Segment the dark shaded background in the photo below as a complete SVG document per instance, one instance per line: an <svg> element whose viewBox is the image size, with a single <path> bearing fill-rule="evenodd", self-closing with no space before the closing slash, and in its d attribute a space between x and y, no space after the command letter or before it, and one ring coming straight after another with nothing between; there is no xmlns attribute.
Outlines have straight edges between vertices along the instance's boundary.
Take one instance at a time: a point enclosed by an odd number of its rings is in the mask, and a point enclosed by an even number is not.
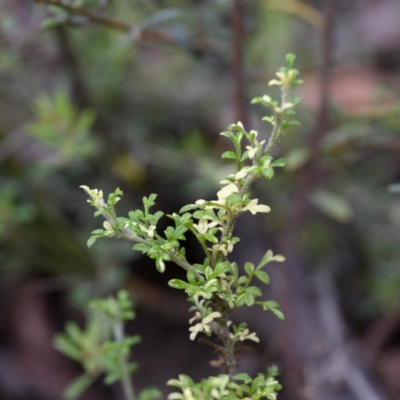
<svg viewBox="0 0 400 400"><path fill-rule="evenodd" d="M276 92L267 85L288 52L295 52L305 85L298 90L303 99L297 115L303 126L290 129L273 155L286 157L290 164L271 181L258 182L253 192L273 210L263 218L241 217L236 229L242 240L233 256L238 262L257 261L268 248L285 255L287 263L268 269L273 281L265 297L277 300L286 314L285 323L259 310L241 308L234 318L247 321L252 331L258 332L262 343L241 357L241 368L251 375L277 364L284 387L280 400L395 399L400 398L400 245L400 196L387 188L400 180L400 3L395 0L275 0L89 0L69 3L107 18L100 20L25 0L1 1L0 5L0 400L60 400L63 388L81 369L52 348L52 337L71 318L82 324L85 320L78 308L93 295L106 295L124 284L135 298L138 316L127 329L144 337L143 343L134 348L133 356L142 366L133 378L138 389L153 384L168 393L165 382L183 372L197 380L218 372L207 363L216 357L207 346L188 340L188 305L183 294L167 288L167 280L182 273L172 264L162 276L155 271L153 262L131 251L131 244L120 241L100 241L89 251L85 245L91 231L100 226L78 185L85 184L108 192L119 186L125 194L118 208L121 215L140 206L142 196L158 192L157 208L170 213L199 198L213 198L220 179L231 171L232 165L219 159L230 144L217 134L238 119L265 137L269 128L260 122L264 110L248 105L253 96ZM121 399L118 387L104 388L99 381L83 399ZM203 259L197 243L188 242L189 261ZM122 22L112 25L108 19Z"/></svg>

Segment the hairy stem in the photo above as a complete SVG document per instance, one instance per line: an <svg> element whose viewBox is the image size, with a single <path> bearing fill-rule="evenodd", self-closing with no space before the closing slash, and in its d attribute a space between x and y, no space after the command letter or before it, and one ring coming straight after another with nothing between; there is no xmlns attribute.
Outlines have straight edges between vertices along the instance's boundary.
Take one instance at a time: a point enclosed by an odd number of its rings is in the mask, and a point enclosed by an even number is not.
<svg viewBox="0 0 400 400"><path fill-rule="evenodd" d="M212 326L213 331L218 337L221 341L223 345L223 354L225 361L226 371L232 381L236 374L238 365L235 354L235 343L230 336L230 332L228 324L228 320L232 311L226 301L214 296L213 303L215 307L222 315L222 317L215 321L215 322Z"/></svg>

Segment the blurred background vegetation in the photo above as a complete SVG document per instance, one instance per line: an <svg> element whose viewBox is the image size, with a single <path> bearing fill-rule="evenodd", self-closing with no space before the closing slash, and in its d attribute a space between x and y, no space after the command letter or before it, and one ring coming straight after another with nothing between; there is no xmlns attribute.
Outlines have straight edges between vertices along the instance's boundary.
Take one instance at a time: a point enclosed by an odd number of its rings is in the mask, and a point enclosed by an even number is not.
<svg viewBox="0 0 400 400"><path fill-rule="evenodd" d="M245 308L242 317L261 338L261 344L241 357L242 369L254 374L273 364L278 365L284 387L280 399L397 399L400 395L400 201L396 184L400 179L400 4L394 0L65 0L16 0L0 3L0 398L6 400L59 400L64 386L79 373L79 367L58 354L52 347L53 333L62 330L66 320L85 321L80 309L90 297L105 295L123 286L130 290L136 303L138 317L128 328L145 339L133 352L141 367L133 377L138 388L154 385L166 393L165 382L183 372L198 380L217 371L207 363L215 356L209 347L189 341L186 297L167 288L166 282L181 272L171 264L164 275L157 274L151 261L132 251L128 242L100 241L89 251L85 245L90 232L100 225L79 186L83 184L109 192L120 186L125 195L119 206L120 214L140 206L142 196L158 192L158 208L170 213L197 199L212 197L232 165L219 158L228 145L218 134L237 119L266 137L268 125L260 122L263 110L248 105L252 97L275 91L267 85L288 52L296 53L304 84L297 92L303 98L298 115L303 126L291 128L273 155L286 157L290 164L271 181L257 183L255 191L273 211L264 218L239 220L238 234L243 240L233 257L240 262L257 260L269 247L287 257L287 263L272 270L272 283L268 297L280 302L287 317L284 323ZM121 399L118 387L103 388L100 383L85 394L84 399ZM189 260L198 260L202 253L195 243L188 243Z"/></svg>

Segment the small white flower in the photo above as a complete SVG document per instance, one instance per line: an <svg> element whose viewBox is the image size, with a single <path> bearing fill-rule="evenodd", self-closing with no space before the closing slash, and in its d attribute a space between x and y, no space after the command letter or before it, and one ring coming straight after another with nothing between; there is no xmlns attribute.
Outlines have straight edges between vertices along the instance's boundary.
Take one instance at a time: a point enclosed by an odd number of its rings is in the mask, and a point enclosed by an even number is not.
<svg viewBox="0 0 400 400"><path fill-rule="evenodd" d="M141 231L146 233L150 238L153 238L154 236L154 232L156 228L156 226L152 225L148 228L142 225L139 225L139 227ZM132 224L136 225L138 224L134 223Z"/></svg>
<svg viewBox="0 0 400 400"><path fill-rule="evenodd" d="M242 210L242 212L246 211L250 211L254 216L257 212L270 212L271 210L271 208L269 206L265 205L258 205L258 199L252 199Z"/></svg>
<svg viewBox="0 0 400 400"><path fill-rule="evenodd" d="M227 243L227 250L229 253L233 251L234 243L230 240L228 240Z"/></svg>
<svg viewBox="0 0 400 400"><path fill-rule="evenodd" d="M275 79L271 79L273 80L270 80L268 84L269 86L276 85L281 86L282 84L282 82Z"/></svg>
<svg viewBox="0 0 400 400"><path fill-rule="evenodd" d="M164 260L160 257L158 260L160 268L160 272L164 272L165 270L165 265Z"/></svg>
<svg viewBox="0 0 400 400"><path fill-rule="evenodd" d="M251 333L250 332L248 328L245 329L237 335L237 336L240 341L247 340L252 340L258 343L260 341L255 332Z"/></svg>
<svg viewBox="0 0 400 400"><path fill-rule="evenodd" d="M216 318L220 318L222 316L221 313L217 312L212 312L199 323L194 326L189 328L189 331L191 331L190 338L192 340L194 340L196 336L199 332L206 331L204 332L210 333L212 328L208 325Z"/></svg>
<svg viewBox="0 0 400 400"><path fill-rule="evenodd" d="M206 217L199 219L199 224L193 224L193 227L201 234L205 234L210 228L214 227L219 224L218 221L214 221L210 223L208 223L208 221Z"/></svg>
<svg viewBox="0 0 400 400"><path fill-rule="evenodd" d="M113 232L113 229L111 225L108 221L104 221L103 223L103 227L109 232Z"/></svg>
<svg viewBox="0 0 400 400"><path fill-rule="evenodd" d="M79 186L88 193L90 197L94 200L94 205L98 208L100 208L102 201L104 204L103 197L103 193L101 189L100 191L97 189L90 189L88 186L84 185ZM90 202L90 200L87 201Z"/></svg>
<svg viewBox="0 0 400 400"><path fill-rule="evenodd" d="M223 202L224 205L225 203L225 201L231 194L239 192L238 191L238 189L236 185L232 183L230 183L219 191L217 193L218 198L219 202Z"/></svg>
<svg viewBox="0 0 400 400"><path fill-rule="evenodd" d="M225 257L228 255L228 252L226 244L215 244L217 245L213 245L212 250L214 254L218 253L219 251L223 253Z"/></svg>
<svg viewBox="0 0 400 400"><path fill-rule="evenodd" d="M237 172L234 176L236 181L237 181L245 177L248 173L248 168L246 167Z"/></svg>
<svg viewBox="0 0 400 400"><path fill-rule="evenodd" d="M247 152L248 150L248 155L250 159L253 159L255 155L257 152L258 148L257 146L253 147L249 146L246 146Z"/></svg>

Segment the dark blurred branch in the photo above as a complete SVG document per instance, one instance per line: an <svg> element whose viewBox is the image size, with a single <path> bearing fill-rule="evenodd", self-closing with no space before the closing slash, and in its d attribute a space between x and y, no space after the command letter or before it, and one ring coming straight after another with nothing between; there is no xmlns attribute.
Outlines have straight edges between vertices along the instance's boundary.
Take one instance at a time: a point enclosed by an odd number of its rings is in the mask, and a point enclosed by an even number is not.
<svg viewBox="0 0 400 400"><path fill-rule="evenodd" d="M82 8L67 4L66 4L59 0L35 0L35 2L40 3L56 6L66 10L73 13L81 15L85 17L91 21L104 26L112 29L117 30L124 32L129 32L133 27L120 21L115 20Z"/></svg>
<svg viewBox="0 0 400 400"><path fill-rule="evenodd" d="M75 104L81 109L89 108L90 104L83 78L82 79L81 71L79 67L77 59L70 45L67 32L64 26L59 26L55 28L55 32L59 45L61 56L63 60L62 65L65 69L70 78L71 82L72 98Z"/></svg>
<svg viewBox="0 0 400 400"><path fill-rule="evenodd" d="M148 29L143 29L139 26L131 25L85 9L67 4L64 3L60 0L33 0L37 3L41 3L56 6L75 14L82 15L92 22L117 31L128 34L136 41L150 41L167 44L179 47L184 47L194 55L212 55L221 65L225 65L225 62L220 55L215 52L210 46L203 42L197 41L187 44L183 44L168 35Z"/></svg>
<svg viewBox="0 0 400 400"><path fill-rule="evenodd" d="M233 69L234 91L235 115L236 121L241 121L246 127L247 121L247 116L245 102L243 66L243 48L244 26L243 20L244 10L243 0L234 0L233 7L232 23L233 39Z"/></svg>

